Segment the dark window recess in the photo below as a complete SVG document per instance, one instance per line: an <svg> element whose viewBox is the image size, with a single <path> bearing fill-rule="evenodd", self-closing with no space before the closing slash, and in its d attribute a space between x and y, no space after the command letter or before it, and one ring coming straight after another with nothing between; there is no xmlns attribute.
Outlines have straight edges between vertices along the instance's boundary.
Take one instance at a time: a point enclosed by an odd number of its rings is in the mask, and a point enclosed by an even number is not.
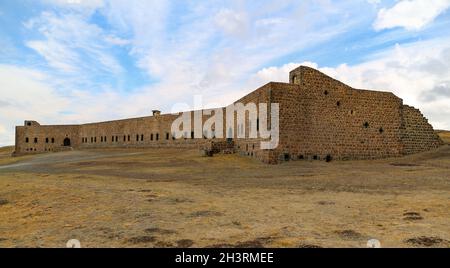
<svg viewBox="0 0 450 268"><path fill-rule="evenodd" d="M384 133L384 129L381 127L379 130L380 135L381 134Z"/></svg>
<svg viewBox="0 0 450 268"><path fill-rule="evenodd" d="M304 155L300 155L299 158L301 160L305 159L304 158Z"/></svg>
<svg viewBox="0 0 450 268"><path fill-rule="evenodd" d="M126 139L126 135L123 136L123 140L125 143Z"/></svg>
<svg viewBox="0 0 450 268"><path fill-rule="evenodd" d="M97 142L97 138L95 136L94 138L94 142L96 143Z"/></svg>
<svg viewBox="0 0 450 268"><path fill-rule="evenodd" d="M313 158L313 160L318 160L318 156L316 155L314 155Z"/></svg>
<svg viewBox="0 0 450 268"><path fill-rule="evenodd" d="M255 145L253 143L252 147L253 151L255 149Z"/></svg>
<svg viewBox="0 0 450 268"><path fill-rule="evenodd" d="M29 143L29 138L27 136L25 139L26 144L27 143Z"/></svg>
<svg viewBox="0 0 450 268"><path fill-rule="evenodd" d="M153 132L150 136L150 140L153 141Z"/></svg>
<svg viewBox="0 0 450 268"><path fill-rule="evenodd" d="M257 119L256 124L257 122L256 126L257 125L256 127L258 132L259 130L259 119Z"/></svg>
<svg viewBox="0 0 450 268"><path fill-rule="evenodd" d="M139 135L136 135L136 141L139 141Z"/></svg>
<svg viewBox="0 0 450 268"><path fill-rule="evenodd" d="M159 133L157 133L156 136L156 140L159 140Z"/></svg>
<svg viewBox="0 0 450 268"><path fill-rule="evenodd" d="M194 132L192 130L191 135L191 139L194 139Z"/></svg>
<svg viewBox="0 0 450 268"><path fill-rule="evenodd" d="M114 142L114 136L111 136L111 141Z"/></svg>
<svg viewBox="0 0 450 268"><path fill-rule="evenodd" d="M350 114L353 115L354 113L354 111L352 110L350 110Z"/></svg>
<svg viewBox="0 0 450 268"><path fill-rule="evenodd" d="M115 139L116 142L118 142L118 136L116 136Z"/></svg>
<svg viewBox="0 0 450 268"><path fill-rule="evenodd" d="M284 161L289 161L290 159L290 155L287 153L286 153L282 156L284 157Z"/></svg>
<svg viewBox="0 0 450 268"><path fill-rule="evenodd" d="M128 135L127 138L128 141L132 140L131 139L130 135Z"/></svg>
<svg viewBox="0 0 450 268"><path fill-rule="evenodd" d="M328 95L329 93L326 89L324 92L324 95Z"/></svg>
<svg viewBox="0 0 450 268"><path fill-rule="evenodd" d="M341 102L339 101L337 101L336 105L339 107L341 104Z"/></svg>
<svg viewBox="0 0 450 268"><path fill-rule="evenodd" d="M31 126L31 122L27 122L27 126Z"/></svg>
<svg viewBox="0 0 450 268"><path fill-rule="evenodd" d="M370 123L366 122L363 124L364 128L368 128L369 126L369 124Z"/></svg>
<svg viewBox="0 0 450 268"><path fill-rule="evenodd" d="M141 141L144 141L144 136L145 135L141 134Z"/></svg>
<svg viewBox="0 0 450 268"><path fill-rule="evenodd" d="M34 143L38 143L38 138L34 138Z"/></svg>
<svg viewBox="0 0 450 268"><path fill-rule="evenodd" d="M329 153L326 157L326 162L331 162L332 161L332 157Z"/></svg>
<svg viewBox="0 0 450 268"><path fill-rule="evenodd" d="M166 133L166 140L169 140L169 133Z"/></svg>
<svg viewBox="0 0 450 268"><path fill-rule="evenodd" d="M47 143L49 143L49 138L46 138L45 141Z"/></svg>
<svg viewBox="0 0 450 268"><path fill-rule="evenodd" d="M65 138L63 141L63 145L66 146L71 146L71 143L69 138Z"/></svg>
<svg viewBox="0 0 450 268"><path fill-rule="evenodd" d="M104 140L104 142L107 142L107 137L105 135Z"/></svg>
<svg viewBox="0 0 450 268"><path fill-rule="evenodd" d="M55 141L55 139L53 137L51 140L51 143L54 143Z"/></svg>

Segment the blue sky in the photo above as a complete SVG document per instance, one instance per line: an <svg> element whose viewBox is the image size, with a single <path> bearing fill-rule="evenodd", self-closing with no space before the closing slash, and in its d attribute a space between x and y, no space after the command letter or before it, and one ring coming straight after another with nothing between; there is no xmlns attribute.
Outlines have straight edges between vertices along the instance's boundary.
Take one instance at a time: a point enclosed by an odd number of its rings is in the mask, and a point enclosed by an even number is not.
<svg viewBox="0 0 450 268"><path fill-rule="evenodd" d="M450 10L450 0L386 0L335 1L329 0L230 1L58 0L1 0L0 5L0 78L2 82L0 100L0 145L14 144L14 125L21 125L25 119L33 119L45 124L78 123L149 115L152 109L160 109L169 113L176 102L192 105L194 95L201 95L205 104L210 106L227 104L269 81L287 81L289 70L301 64L312 66L355 87L392 91L409 104L420 108L436 128L450 129Z"/></svg>

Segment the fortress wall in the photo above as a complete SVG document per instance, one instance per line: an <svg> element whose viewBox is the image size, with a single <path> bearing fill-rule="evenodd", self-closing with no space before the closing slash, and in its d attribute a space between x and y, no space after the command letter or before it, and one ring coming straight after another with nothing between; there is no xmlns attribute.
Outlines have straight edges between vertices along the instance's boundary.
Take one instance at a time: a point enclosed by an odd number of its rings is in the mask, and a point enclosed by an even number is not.
<svg viewBox="0 0 450 268"><path fill-rule="evenodd" d="M234 128L234 137L232 141L217 138L210 140L203 138L191 139L191 133L186 133L187 138L173 139L171 128L173 121L180 116L168 114L80 125L42 126L36 121L25 121L25 126L16 126L16 154L34 153L82 148L140 147L147 148L167 147L176 148L222 148L229 150L232 146L239 154L256 158L269 164L292 159L325 159L329 156L334 159L364 159L389 157L425 151L439 146L442 142L434 132L432 127L417 109L403 104L402 100L391 93L384 92L354 89L314 69L302 66L290 72L290 83L269 83L250 93L237 101L244 104L278 103L280 108L279 117L279 146L272 150L262 150L260 146L262 138L249 139L251 123L247 113L244 130L235 121ZM226 108L220 108L223 112L223 138L231 130L226 127ZM236 138L238 131L246 131L245 138ZM70 146L63 146L66 138L70 139ZM203 124L212 115L203 115ZM191 127L194 131L193 111ZM259 126L264 125L257 120Z"/></svg>
<svg viewBox="0 0 450 268"><path fill-rule="evenodd" d="M403 151L404 154L411 154L429 150L434 149L438 147L443 144L442 140L439 137L434 131L432 126L428 122L428 121L419 110L413 107L407 105L403 105L402 110L402 121L401 136L402 142L404 146Z"/></svg>
<svg viewBox="0 0 450 268"><path fill-rule="evenodd" d="M307 138L304 127L308 118L306 115L305 107L303 104L304 101L301 95L299 86L294 84L280 83L271 83L272 87L272 94L273 102L279 104L279 143L278 147L270 152L270 158L272 162L278 162L296 158L300 144Z"/></svg>
<svg viewBox="0 0 450 268"><path fill-rule="evenodd" d="M33 125L29 126L16 126L16 143L15 152L16 154L45 152L65 150L64 146L64 138L70 138L71 146L75 147L79 146L79 126L75 125L60 125L62 126L54 125L50 126L42 125Z"/></svg>
<svg viewBox="0 0 450 268"><path fill-rule="evenodd" d="M299 104L304 107L294 120L302 123L293 123L301 129L296 130L288 129L286 135L290 137L296 137L290 145L291 153L300 158L315 159L313 158L324 159L329 155L335 159L357 159L380 158L400 155L402 147L400 138L401 114L402 100L391 93L354 89L311 68L302 67L291 72L290 79L299 83L300 87L298 94L300 95ZM300 136L294 132L300 132Z"/></svg>
<svg viewBox="0 0 450 268"><path fill-rule="evenodd" d="M120 147L164 147L187 148L199 148L205 146L209 141L203 138L191 139L192 132L194 128L193 112L191 112L191 131L186 131L187 139L174 139L172 133L171 128L173 121L180 116L169 114L122 120L82 125L80 135L86 141L81 144L82 148ZM204 122L213 115L204 115L202 119Z"/></svg>
<svg viewBox="0 0 450 268"><path fill-rule="evenodd" d="M233 139L235 146L236 152L242 155L256 158L266 163L272 163L273 161L270 156L273 152L266 150L262 150L260 146L261 142L265 140L260 138L254 139L247 139L249 137L251 124L248 113L246 113L245 120L245 126L244 130L246 139L242 139L237 138ZM260 103L266 103L268 108L270 101L274 102L273 101L273 93L274 83L268 83L247 95L235 102L235 103L241 103L245 105L249 103L253 103L256 104L258 112L258 122L259 120L259 107ZM241 126L238 127L236 113L235 114L236 120L234 126L234 137L237 137L238 131L241 131ZM268 110L268 117L267 127L270 123L270 107ZM261 122L256 123L260 126L262 126Z"/></svg>

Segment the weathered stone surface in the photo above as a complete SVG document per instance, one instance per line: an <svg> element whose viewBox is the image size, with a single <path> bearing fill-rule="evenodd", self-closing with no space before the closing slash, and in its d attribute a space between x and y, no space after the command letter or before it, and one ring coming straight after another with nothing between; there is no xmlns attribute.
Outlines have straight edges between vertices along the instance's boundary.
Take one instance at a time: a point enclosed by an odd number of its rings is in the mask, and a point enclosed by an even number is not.
<svg viewBox="0 0 450 268"><path fill-rule="evenodd" d="M229 140L223 139L191 139L191 133L186 133L187 138L173 139L171 132L171 124L178 115L162 114L155 110L153 116L79 125L41 125L35 121L25 121L25 126L16 126L16 140L15 155L59 151L71 148L142 147L156 148L160 147L197 148L215 153L222 151L227 152L235 152L269 163L292 160L322 160L371 159L400 156L437 148L442 142L419 110L403 104L403 100L389 92L354 89L311 68L302 66L290 72L290 83L269 83L236 101L244 103L280 103L280 137L279 146L272 150L260 150L260 139L248 139L250 121L247 116L245 126L246 138ZM228 132L224 118L223 137ZM211 116L203 115L203 123ZM236 136L237 126L236 122L233 129ZM225 117L225 108L221 108Z"/></svg>

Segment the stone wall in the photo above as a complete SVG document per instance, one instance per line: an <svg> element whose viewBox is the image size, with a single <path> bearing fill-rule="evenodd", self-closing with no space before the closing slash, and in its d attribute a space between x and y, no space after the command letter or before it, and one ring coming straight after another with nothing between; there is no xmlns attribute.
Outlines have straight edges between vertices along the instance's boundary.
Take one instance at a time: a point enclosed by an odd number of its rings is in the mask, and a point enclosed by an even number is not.
<svg viewBox="0 0 450 268"><path fill-rule="evenodd" d="M402 122L401 115L402 100L391 93L387 92L374 91L354 89L311 68L301 67L289 73L291 82L296 81L300 87L296 90L290 90L287 95L280 92L281 102L289 102L282 114L283 124L283 133L285 148L283 154L291 153L288 157L282 155L278 158L321 159L367 159L400 156L402 147L399 130ZM294 112L291 107L297 107Z"/></svg>
<svg viewBox="0 0 450 268"><path fill-rule="evenodd" d="M246 113L245 126L234 123L234 129L227 129L225 117L223 121L223 137L231 131L234 135L232 140L215 138L211 141L203 137L192 139L193 133L185 133L186 138L174 139L171 132L171 124L179 115L161 114L157 111L152 116L78 125L46 126L34 121L25 121L25 125L16 127L16 154L38 153L65 150L69 147L77 149L142 147L147 148L167 147L174 148L221 148L268 163L277 163L281 161L294 160L371 159L397 156L424 151L438 147L441 142L432 127L417 109L404 105L402 99L388 92L355 89L327 76L320 72L311 68L301 66L290 73L290 83L268 83L235 102L245 104L278 103L280 110L280 138L278 148L271 150L262 150L260 146L261 138L250 139L249 134L252 123ZM245 132L245 139L236 138L237 132ZM211 115L203 115L203 122L209 119ZM225 116L226 112L225 108L220 108ZM232 151L229 147L230 143L235 147ZM257 126L262 125L257 118ZM194 119L190 126L194 129ZM68 138L71 144L65 144ZM271 125L270 118L267 125Z"/></svg>
<svg viewBox="0 0 450 268"><path fill-rule="evenodd" d="M68 149L65 147L79 147L80 143L79 134L79 126L75 125L63 125L41 126L36 122L29 126L26 121L25 126L16 126L16 133L15 154L53 152ZM70 146L64 146L64 139L70 139Z"/></svg>
<svg viewBox="0 0 450 268"><path fill-rule="evenodd" d="M402 117L401 138L403 146L403 154L412 154L437 148L443 144L443 142L435 132L432 127L428 122L428 121L419 110L413 107L406 105L402 106Z"/></svg>

